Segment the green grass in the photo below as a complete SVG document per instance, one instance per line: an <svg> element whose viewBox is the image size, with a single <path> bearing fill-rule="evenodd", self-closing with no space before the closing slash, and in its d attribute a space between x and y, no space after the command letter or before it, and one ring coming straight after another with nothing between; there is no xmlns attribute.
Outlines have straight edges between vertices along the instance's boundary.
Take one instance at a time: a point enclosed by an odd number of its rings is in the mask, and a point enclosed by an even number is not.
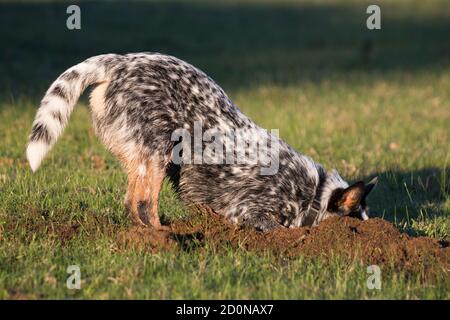
<svg viewBox="0 0 450 320"><path fill-rule="evenodd" d="M127 228L129 224L122 205L127 181L117 162L99 143L93 132L85 99L78 104L67 129L38 172L32 175L24 156L25 144L39 100L48 86L63 70L91 55L109 52L158 51L173 54L196 64L218 81L242 110L264 128L279 128L281 137L328 168L335 168L350 181L380 176L380 182L369 201L373 215L386 218L408 233L449 239L450 223L450 104L450 71L448 37L450 29L450 7L446 1L382 1L382 31L371 32L364 28L366 1L324 1L275 1L175 2L171 3L141 2L130 4L96 1L82 2L82 31L65 30L65 4L48 2L0 3L0 42L6 45L0 52L0 218L0 298L170 298L355 299L378 298L410 299L449 298L450 280L445 272L440 280L424 280L421 274L405 274L391 267L382 267L382 290L369 290L366 286L366 265L343 263L339 258L327 263L319 259L284 259L227 248L152 254L135 249L119 248L113 230ZM167 221L187 214L167 183L163 190L160 209ZM66 289L66 267L80 265L83 280L81 291ZM61 229L74 224L80 226L77 235L65 241ZM373 52L368 60L363 59L361 48L365 41L373 42Z"/></svg>

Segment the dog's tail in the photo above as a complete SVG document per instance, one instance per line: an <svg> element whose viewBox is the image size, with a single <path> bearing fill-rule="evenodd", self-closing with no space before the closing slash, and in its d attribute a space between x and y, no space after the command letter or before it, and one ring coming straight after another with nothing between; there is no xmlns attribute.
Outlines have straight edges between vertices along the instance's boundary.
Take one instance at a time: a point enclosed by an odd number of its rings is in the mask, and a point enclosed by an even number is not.
<svg viewBox="0 0 450 320"><path fill-rule="evenodd" d="M32 170L36 171L45 156L58 139L67 123L74 107L80 96L86 88L90 85L108 80L108 73L112 66L119 56L111 54L92 57L68 69L56 79L47 91L40 105L33 123L26 152L27 158Z"/></svg>

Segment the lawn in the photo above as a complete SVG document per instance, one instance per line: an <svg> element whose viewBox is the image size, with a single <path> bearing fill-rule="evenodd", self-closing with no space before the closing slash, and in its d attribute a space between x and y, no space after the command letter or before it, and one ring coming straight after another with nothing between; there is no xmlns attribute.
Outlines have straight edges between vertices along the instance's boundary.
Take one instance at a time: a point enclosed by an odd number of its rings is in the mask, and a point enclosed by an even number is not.
<svg viewBox="0 0 450 320"><path fill-rule="evenodd" d="M343 262L338 255L332 260L276 257L268 253L248 252L241 248L206 246L201 250L173 251L153 253L137 248L123 248L117 244L117 232L131 227L123 203L127 179L116 160L104 149L93 132L85 94L77 105L66 130L39 170L33 175L25 159L25 145L39 101L52 81L67 68L92 55L111 52L157 51L177 56L198 66L218 82L241 109L262 127L279 130L280 136L298 150L330 169L335 168L349 181L366 180L376 175L381 179L369 201L372 216L383 217L411 235L422 235L450 241L450 6L447 0L417 1L380 1L383 29L373 32L365 28L367 1L311 1L140 1L131 3L81 0L82 30L70 31L65 27L67 2L61 1L28 1L0 3L0 180L0 298L202 299L450 299L450 281L447 270L437 279L424 279L421 273L406 273L394 267L382 267L382 290L371 290L366 287L367 265ZM190 215L167 182L161 196L160 210L166 222ZM80 290L68 290L66 285L68 265L79 265L83 284Z"/></svg>

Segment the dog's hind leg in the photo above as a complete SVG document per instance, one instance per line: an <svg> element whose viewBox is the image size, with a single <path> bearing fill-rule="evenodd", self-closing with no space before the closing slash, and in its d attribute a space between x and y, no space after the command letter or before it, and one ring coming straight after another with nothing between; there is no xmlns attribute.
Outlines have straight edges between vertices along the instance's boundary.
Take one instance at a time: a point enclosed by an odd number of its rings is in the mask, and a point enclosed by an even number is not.
<svg viewBox="0 0 450 320"><path fill-rule="evenodd" d="M118 117L114 122L110 123L104 119L108 119L107 106L105 103L105 96L108 91L109 82L103 82L96 87L92 92L90 100L96 131L102 141L119 160L128 173L128 188L125 199L125 204L126 208L129 213L134 224L139 225L153 226L155 228L162 229L158 214L158 209L159 195L165 175L166 163L157 153L152 157L143 154L143 146L130 139L129 134L129 130L125 130L126 126L126 121L124 116ZM124 106L113 105L120 110L127 110Z"/></svg>
<svg viewBox="0 0 450 320"><path fill-rule="evenodd" d="M140 218L138 212L136 202L134 201L135 197L135 191L136 181L138 177L136 173L132 172L128 172L128 187L125 198L125 206L126 210L130 216L131 220L134 225L141 225L141 226L145 225Z"/></svg>
<svg viewBox="0 0 450 320"><path fill-rule="evenodd" d="M157 229L166 229L161 226L158 212L159 196L165 175L165 168L157 158L138 162L131 166L128 171L128 189L125 202L127 207L130 212L132 221L137 224L151 226Z"/></svg>

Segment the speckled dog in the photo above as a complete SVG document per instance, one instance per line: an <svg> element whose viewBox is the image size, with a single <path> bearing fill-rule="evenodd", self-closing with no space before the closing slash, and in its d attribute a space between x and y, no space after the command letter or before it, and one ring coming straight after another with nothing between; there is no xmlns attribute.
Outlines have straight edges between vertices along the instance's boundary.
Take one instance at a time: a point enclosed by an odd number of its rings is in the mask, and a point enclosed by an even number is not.
<svg viewBox="0 0 450 320"><path fill-rule="evenodd" d="M128 189L125 201L134 223L161 228L158 212L158 201L162 183L173 163L173 150L177 142L172 140L172 134L180 127L192 132L195 122L200 122L203 129L215 127L224 132L240 129L252 130L251 140L267 139L267 134L238 109L219 86L209 77L191 65L174 57L153 53L138 53L123 55L110 54L93 57L67 70L51 85L42 101L33 124L27 149L27 157L33 172L37 169L45 156L62 132L81 93L90 85L95 85L90 101L95 131L103 143L119 160L128 174ZM206 164L178 163L178 188L181 198L187 203L199 203L207 205L233 222L252 226L261 231L266 231L279 227L296 227L316 224L334 214L355 216L364 219L368 218L366 198L377 181L372 181L366 185L361 181L349 186L336 171L327 172L322 166L296 151L276 137L278 145L278 164L276 174L264 175L259 171L260 163L242 164Z"/></svg>

